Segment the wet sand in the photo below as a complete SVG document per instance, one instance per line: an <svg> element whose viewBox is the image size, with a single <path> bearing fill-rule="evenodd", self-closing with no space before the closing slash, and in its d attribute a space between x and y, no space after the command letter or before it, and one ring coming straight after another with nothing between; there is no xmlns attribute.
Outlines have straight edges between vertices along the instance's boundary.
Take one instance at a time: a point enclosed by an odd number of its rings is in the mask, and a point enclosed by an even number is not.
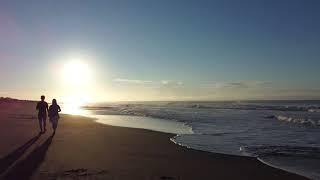
<svg viewBox="0 0 320 180"><path fill-rule="evenodd" d="M38 135L39 129L35 109L35 102L12 102L10 103L0 103L0 169L1 179L100 179L161 180L176 180L231 179L251 179L255 180L262 179L307 179L301 176L289 173L266 165L253 158L225 155L205 152L189 149L176 145L168 140L175 135L145 130L110 126L96 123L91 119L85 117L66 115L61 116L56 134L52 136L51 124L47 122L47 133Z"/></svg>

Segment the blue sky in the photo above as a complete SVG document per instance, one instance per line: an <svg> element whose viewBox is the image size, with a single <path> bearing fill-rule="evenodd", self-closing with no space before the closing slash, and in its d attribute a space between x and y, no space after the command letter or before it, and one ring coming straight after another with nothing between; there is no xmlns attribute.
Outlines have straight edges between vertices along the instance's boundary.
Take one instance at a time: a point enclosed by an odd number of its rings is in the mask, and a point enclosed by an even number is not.
<svg viewBox="0 0 320 180"><path fill-rule="evenodd" d="M289 0L197 1L149 1L102 1L98 0L86 1L75 0L63 1L10 1L0 1L0 57L1 83L0 96L11 96L35 99L40 94L48 94L53 97L68 96L66 87L61 84L59 64L68 63L72 56L79 57L89 65L94 74L94 81L85 85L94 87L80 93L95 94L94 100L216 100L243 99L315 99L320 97L320 82L319 78L320 56L320 2L315 0ZM71 88L77 92L84 87Z"/></svg>

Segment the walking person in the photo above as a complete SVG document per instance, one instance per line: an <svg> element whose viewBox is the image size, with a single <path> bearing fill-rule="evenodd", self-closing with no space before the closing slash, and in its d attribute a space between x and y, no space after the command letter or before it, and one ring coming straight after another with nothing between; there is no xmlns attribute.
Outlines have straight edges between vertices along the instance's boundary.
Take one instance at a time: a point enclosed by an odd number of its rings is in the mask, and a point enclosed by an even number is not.
<svg viewBox="0 0 320 180"><path fill-rule="evenodd" d="M54 135L58 124L59 116L59 112L61 112L61 108L60 107L57 103L56 99L53 99L52 101L52 105L50 105L49 109L48 113L49 111L49 119L52 125L53 131L54 131L53 133Z"/></svg>
<svg viewBox="0 0 320 180"><path fill-rule="evenodd" d="M45 96L43 94L41 97L41 101L38 102L36 108L37 111L38 109L38 117L40 129L40 133L42 133L46 132L46 122L48 109L48 105L47 102L43 101L45 100Z"/></svg>

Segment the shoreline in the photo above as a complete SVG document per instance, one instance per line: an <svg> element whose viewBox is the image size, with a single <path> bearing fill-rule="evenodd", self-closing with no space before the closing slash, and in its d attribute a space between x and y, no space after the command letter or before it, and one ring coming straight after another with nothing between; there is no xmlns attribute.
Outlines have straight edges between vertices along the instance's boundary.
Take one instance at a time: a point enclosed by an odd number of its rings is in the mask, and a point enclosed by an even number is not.
<svg viewBox="0 0 320 180"><path fill-rule="evenodd" d="M254 159L261 163L270 167L273 168L287 172L295 175L304 177L305 178L309 178L304 176L293 172L287 171L287 170L273 165L264 161L258 157L248 156L244 156L229 154L216 152L212 152L203 150L195 149L186 145L184 145L180 143L174 141L174 137L179 136L179 134L177 134L166 132L159 131L150 129L140 128L130 127L118 126L107 124L105 124L97 121L100 119L95 117L95 118L84 115L76 115L66 114L62 114L60 115L73 116L78 116L83 118L87 118L87 119L99 124L103 126L107 126L123 128L135 129L152 132L165 134L171 136L169 139L169 141L179 147L184 148L187 150L190 150L195 151L201 153L210 153L220 156L227 156L242 157L247 158ZM110 116L108 115L103 115L106 116ZM121 116L125 116L123 115L118 115Z"/></svg>
<svg viewBox="0 0 320 180"><path fill-rule="evenodd" d="M100 118L96 115L94 117L90 117L85 115L82 117L93 118L94 122L104 125L118 127L130 128L137 129L145 130L155 132L163 133L173 135L169 139L170 142L175 144L175 145L183 147L183 148L195 150L201 152L205 152L212 153L220 155L237 156L242 157L253 158L260 162L261 163L270 167L285 171L296 175L302 176L306 178L313 178L307 176L302 173L300 174L297 172L291 171L287 169L280 166L274 165L265 161L259 157L252 156L248 155L243 155L231 154L220 152L209 151L198 149L193 148L187 145L182 144L175 141L175 137L182 135L185 135L183 134L179 134L167 132L159 130L151 129L140 127L135 127L116 125L110 124L102 122ZM98 115L101 116L109 117L111 118L115 116L124 117L128 116L133 117L137 117L139 118L143 116L134 115L130 116L131 115L124 115L120 114L114 115L115 114L107 115L109 114L106 114L102 115ZM185 125L189 127L190 127L192 132L191 134L193 134L192 127L188 125ZM167 121L164 119L158 119L160 120ZM155 118L149 117L153 119L157 119L159 118Z"/></svg>
<svg viewBox="0 0 320 180"><path fill-rule="evenodd" d="M65 179L71 178L124 179L234 179L308 179L308 178L263 164L255 158L228 155L197 150L180 146L169 141L176 134L157 132L149 130L104 125L96 122L91 118L69 115L62 115L58 126L57 133L52 138L50 128L46 134L42 135L31 145L21 153L19 157L15 157L14 161L9 163L10 167L6 167L6 158L29 139L37 134L38 130L37 120L35 118L34 103L23 103L7 106L3 109L0 108L1 125L0 130L0 166L2 169L1 175L6 170L5 180L16 176L20 179L40 179L48 179L52 178Z"/></svg>

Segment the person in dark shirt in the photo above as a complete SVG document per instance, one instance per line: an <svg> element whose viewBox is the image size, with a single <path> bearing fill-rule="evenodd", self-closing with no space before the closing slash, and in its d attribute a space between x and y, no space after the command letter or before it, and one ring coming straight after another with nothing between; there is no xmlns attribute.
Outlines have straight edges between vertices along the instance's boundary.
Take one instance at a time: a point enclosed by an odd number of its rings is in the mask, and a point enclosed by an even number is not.
<svg viewBox="0 0 320 180"><path fill-rule="evenodd" d="M43 94L41 97L41 101L40 101L37 103L36 110L38 110L38 117L40 129L40 132L43 133L46 131L46 120L47 116L48 106L47 102L43 101L45 100L45 96Z"/></svg>
<svg viewBox="0 0 320 180"><path fill-rule="evenodd" d="M60 107L57 103L56 99L54 99L52 100L52 104L49 108L49 119L52 124L52 127L54 131L53 133L54 135L58 124L59 116L59 112L61 112L61 108Z"/></svg>

